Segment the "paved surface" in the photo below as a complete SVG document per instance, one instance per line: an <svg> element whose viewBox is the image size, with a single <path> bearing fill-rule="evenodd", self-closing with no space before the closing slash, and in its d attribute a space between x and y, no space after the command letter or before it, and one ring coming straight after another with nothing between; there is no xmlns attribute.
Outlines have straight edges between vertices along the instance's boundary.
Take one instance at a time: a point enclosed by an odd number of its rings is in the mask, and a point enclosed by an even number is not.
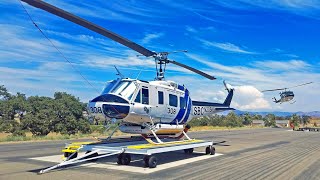
<svg viewBox="0 0 320 180"><path fill-rule="evenodd" d="M192 155L187 155L182 152L165 153L158 156L159 162L159 167L171 165L167 168L149 173L129 172L128 168L142 168L143 164L140 157L134 157L134 162L130 164L130 167L124 166L118 166L117 169L90 167L86 166L69 167L69 168L41 175L36 174L40 169L56 164L53 162L49 162L33 159L34 158L49 157L60 154L60 151L66 141L43 142L10 144L0 144L0 179L80 179L114 179L222 179L320 179L320 133L314 132L295 132L282 129L275 129L267 128L264 129L239 130L189 133L191 137L196 138L218 141L227 141L228 146L216 146L217 152L224 155L213 157L203 157L199 152ZM115 157L104 160L99 160L95 166L116 162ZM180 161L179 165L174 166L176 161ZM201 153L204 149L196 149ZM189 163L182 163L187 159Z"/></svg>

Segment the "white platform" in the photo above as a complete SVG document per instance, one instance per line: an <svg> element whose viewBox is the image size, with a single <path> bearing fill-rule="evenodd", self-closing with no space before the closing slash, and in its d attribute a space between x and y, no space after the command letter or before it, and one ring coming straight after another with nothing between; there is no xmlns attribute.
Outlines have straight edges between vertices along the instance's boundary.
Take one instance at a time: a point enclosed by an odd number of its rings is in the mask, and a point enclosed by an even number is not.
<svg viewBox="0 0 320 180"><path fill-rule="evenodd" d="M188 157L185 159L171 162L163 164L157 164L159 165L155 168L145 168L140 166L124 165L119 165L115 162L105 162L89 163L81 164L80 166L84 167L97 168L101 168L114 170L118 170L130 172L147 174L175 167L182 165L199 161L203 160L217 157L223 155L223 154L216 153L215 155L206 155L202 153L203 155L198 156L194 157ZM41 157L29 158L29 159L48 162L59 163L62 161L62 156L61 154L59 155L45 156ZM132 162L141 161L141 164L143 164L142 159L137 159L139 160L135 160ZM199 152L194 152L197 153Z"/></svg>

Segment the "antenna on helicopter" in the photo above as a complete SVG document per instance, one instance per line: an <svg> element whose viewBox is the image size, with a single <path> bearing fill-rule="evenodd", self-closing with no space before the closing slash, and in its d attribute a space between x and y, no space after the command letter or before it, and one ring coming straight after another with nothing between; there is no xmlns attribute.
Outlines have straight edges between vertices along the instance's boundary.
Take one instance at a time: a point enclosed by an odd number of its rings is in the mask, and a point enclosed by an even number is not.
<svg viewBox="0 0 320 180"><path fill-rule="evenodd" d="M226 89L224 89L228 91L228 94L231 90L235 90L234 89L231 85L226 83L224 79L223 83Z"/></svg>
<svg viewBox="0 0 320 180"><path fill-rule="evenodd" d="M140 70L136 78L136 81L138 79L142 71L143 70Z"/></svg>
<svg viewBox="0 0 320 180"><path fill-rule="evenodd" d="M171 63L191 71L207 78L211 80L215 80L215 77L194 68L184 64L177 62L173 60L169 60L167 56L168 56L169 52L159 52L151 51L142 46L131 41L119 35L100 26L81 18L77 16L45 2L40 0L20 0L27 3L30 5L41 9L79 25L91 30L101 35L111 39L137 52L147 57L154 57L157 67L159 65L159 69L157 68L157 80L164 80L164 75L166 64ZM170 53L182 52L186 52L186 49L181 51L174 51Z"/></svg>
<svg viewBox="0 0 320 180"><path fill-rule="evenodd" d="M116 76L117 75L118 75L122 78L120 79L124 79L125 78L123 74L119 71L117 67L114 65L115 68L117 72Z"/></svg>

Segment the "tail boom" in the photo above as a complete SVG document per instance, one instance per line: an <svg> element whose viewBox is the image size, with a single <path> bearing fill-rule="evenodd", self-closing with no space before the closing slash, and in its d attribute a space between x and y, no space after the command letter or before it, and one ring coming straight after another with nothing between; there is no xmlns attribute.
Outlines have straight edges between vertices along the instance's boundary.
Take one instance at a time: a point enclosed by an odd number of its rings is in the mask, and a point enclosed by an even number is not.
<svg viewBox="0 0 320 180"><path fill-rule="evenodd" d="M230 106L233 96L233 89L229 89L229 92L224 102L225 103L216 103L208 102L196 101L192 101L192 115L195 117L205 116L213 114L224 111L231 110L235 110L234 108L230 108Z"/></svg>

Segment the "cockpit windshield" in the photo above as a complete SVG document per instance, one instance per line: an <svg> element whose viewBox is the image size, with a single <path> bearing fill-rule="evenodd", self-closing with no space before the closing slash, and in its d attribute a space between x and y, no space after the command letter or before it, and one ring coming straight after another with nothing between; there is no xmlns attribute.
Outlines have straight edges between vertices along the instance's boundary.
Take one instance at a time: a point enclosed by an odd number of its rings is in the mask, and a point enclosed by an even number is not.
<svg viewBox="0 0 320 180"><path fill-rule="evenodd" d="M135 83L131 81L126 81L124 80L122 81L113 88L110 93L116 94L126 98L129 100L131 99L134 92L136 88L136 87Z"/></svg>
<svg viewBox="0 0 320 180"><path fill-rule="evenodd" d="M118 79L116 80L108 81L106 85L101 94L106 94L110 92L120 79Z"/></svg>

